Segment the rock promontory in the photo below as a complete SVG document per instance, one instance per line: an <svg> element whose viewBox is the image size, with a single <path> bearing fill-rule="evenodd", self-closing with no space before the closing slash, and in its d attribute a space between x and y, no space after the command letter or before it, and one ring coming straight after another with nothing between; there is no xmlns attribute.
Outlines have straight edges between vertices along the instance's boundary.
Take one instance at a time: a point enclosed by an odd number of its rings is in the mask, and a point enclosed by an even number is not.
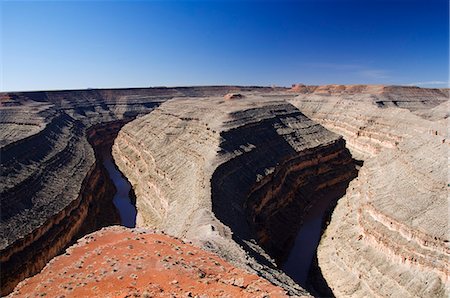
<svg viewBox="0 0 450 298"><path fill-rule="evenodd" d="M233 263L265 277L295 294L299 293L293 282L278 269L273 260L280 261L286 256L302 223L302 215L324 196L338 196L343 194L350 180L356 176L355 166L342 138L310 120L293 106L280 99L266 98L256 94L246 94L242 100L228 101L221 97L169 100L147 115L127 124L120 132L113 147L113 155L120 170L127 176L135 191L138 214L137 226L161 229L175 236L190 239L202 247L217 253Z"/></svg>
<svg viewBox="0 0 450 298"><path fill-rule="evenodd" d="M217 96L242 90L254 90L262 92L273 89L255 87L211 86L213 87L117 89L97 89L0 93L0 157L1 174L0 185L1 215L0 237L1 295L9 293L19 281L40 271L49 260L82 235L108 225L118 223L117 214L111 201L115 191L104 168L95 151L97 146L112 144L116 134L123 124L132 119L149 112L162 102L175 97ZM111 131L102 135L105 125Z"/></svg>
<svg viewBox="0 0 450 298"><path fill-rule="evenodd" d="M211 297L288 297L286 291L273 285L266 280L254 274L250 274L233 266L216 255L209 253L182 240L149 230L141 229L130 229L114 226L90 234L79 240L62 255L55 258L37 275L20 283L9 297L29 297L33 296L48 297L197 297L204 295Z"/></svg>

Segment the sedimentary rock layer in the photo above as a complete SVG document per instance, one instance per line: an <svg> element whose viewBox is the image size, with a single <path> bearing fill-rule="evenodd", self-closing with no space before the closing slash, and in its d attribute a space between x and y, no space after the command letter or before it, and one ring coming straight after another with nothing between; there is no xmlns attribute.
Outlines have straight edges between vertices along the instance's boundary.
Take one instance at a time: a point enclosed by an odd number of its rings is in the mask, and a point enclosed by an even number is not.
<svg viewBox="0 0 450 298"><path fill-rule="evenodd" d="M207 249L214 251L235 264L253 271L284 287L293 293L301 293L294 283L279 271L261 248L261 244L272 257L279 258L289 247L301 222L301 215L332 186L342 185L343 190L356 173L351 157L342 138L310 120L291 105L281 101L250 94L240 97L175 100L166 102L148 115L135 120L122 129L113 147L113 155L120 169L133 185L137 198L138 226L148 226L160 228L173 235L190 239ZM287 211L295 205L297 214ZM292 218L284 218L288 213ZM264 262L259 264L254 258Z"/></svg>
<svg viewBox="0 0 450 298"><path fill-rule="evenodd" d="M301 214L314 207L314 201L327 196L340 197L355 171L343 139L308 118L343 136L353 155L365 161L360 177L354 181L339 204L319 248L319 267L335 295L430 296L448 295L448 205L446 200L448 181L446 177L448 149L448 89L425 89L410 87L354 85L298 86L289 91L281 88L239 87L196 87L0 93L1 206L0 248L2 295L8 293L18 281L39 270L74 239L105 222L96 213L109 208L113 190L86 137L90 136L92 145L112 144L113 134L103 139L101 123L136 117L120 134L114 147L114 156L122 171L133 184L138 198L138 226L158 226L173 235L191 239L204 248L218 252L226 259L283 287L291 294L304 294L303 290L276 268L273 258L281 260L302 220ZM147 116L139 118L167 100L164 105ZM300 112L283 100L299 107Z"/></svg>
<svg viewBox="0 0 450 298"><path fill-rule="evenodd" d="M338 203L318 250L319 265L326 280L335 295L339 297L395 296L408 297L446 297L450 294L449 275L450 250L448 232L448 155L449 149L447 125L448 119L448 106L443 90L426 90L415 88L389 88L379 87L380 94L366 88L367 94L348 94L342 95L331 93L326 96L309 93L298 95L292 102L308 115L330 129L343 134L352 150L365 160L357 179L351 182L346 194ZM402 102L395 105L387 105L384 99L380 105L380 97L391 99L395 98Z"/></svg>
<svg viewBox="0 0 450 298"><path fill-rule="evenodd" d="M2 288L1 293L6 294L23 278L40 270L44 264L81 233L103 225L96 225L98 216L95 211L105 211L101 202L105 202L105 195L112 198L113 190L101 165L95 163L94 152L86 138L86 130L93 125L137 116L147 113L160 103L170 98L178 97L220 94L243 89L271 90L270 88L234 87L197 87L193 88L159 88L137 89L95 90L83 90L0 93L0 143L1 167L0 194L1 204L0 251Z"/></svg>
<svg viewBox="0 0 450 298"><path fill-rule="evenodd" d="M449 143L442 144L442 140L411 140L401 144L398 150L386 150L375 158L368 160L362 168L359 177L351 183L347 194L339 202L325 236L319 247L319 264L330 286L337 296L371 296L375 295L388 296L393 293L403 297L446 297L450 294L448 280L449 274L448 203L446 162L445 158Z"/></svg>
<svg viewBox="0 0 450 298"><path fill-rule="evenodd" d="M376 155L384 148L393 148L406 137L410 137L420 134L433 132L444 137L446 131L438 128L435 124L428 125L424 129L412 122L416 119L414 115L437 121L448 118L449 113L447 108L448 90L430 89L425 89L414 87L377 86L357 85L351 86L335 85L326 86L303 86L295 88L291 92L297 96L289 101L309 117L331 130L344 136L353 155L360 159L366 159Z"/></svg>

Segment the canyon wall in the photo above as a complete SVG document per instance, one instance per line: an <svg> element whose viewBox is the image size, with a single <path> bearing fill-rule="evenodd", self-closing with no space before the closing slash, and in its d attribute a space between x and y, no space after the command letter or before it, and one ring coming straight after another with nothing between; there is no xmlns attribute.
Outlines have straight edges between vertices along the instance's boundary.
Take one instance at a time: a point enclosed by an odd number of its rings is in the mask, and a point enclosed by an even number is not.
<svg viewBox="0 0 450 298"><path fill-rule="evenodd" d="M2 94L2 106L0 110L2 133L1 161L2 177L0 184L1 200L1 266L2 294L8 293L20 280L37 272L54 256L79 236L109 224L118 223L118 216L110 201L116 189L109 183L107 174L101 165L95 162L94 153L86 137L86 128L94 124L150 111L159 101L152 102L148 98L138 99L132 94L117 95L114 100L107 101L93 91L62 91L60 92L41 92ZM100 211L109 214L102 219L98 218ZM34 128L26 130L17 127ZM91 137L91 141L96 142L95 137Z"/></svg>
<svg viewBox="0 0 450 298"><path fill-rule="evenodd" d="M273 258L280 259L287 253L301 223L301 215L334 186L340 186L343 190L356 173L351 157L342 138L310 120L294 107L281 100L252 93L244 93L240 96L213 97L167 101L149 114L126 125L120 132L113 147L113 155L119 168L129 179L136 193L138 216L137 225L143 227L155 227L175 236L188 239L206 249L216 253L238 266L257 273L294 294L305 293L275 266Z"/></svg>
<svg viewBox="0 0 450 298"><path fill-rule="evenodd" d="M298 96L290 101L307 115L331 130L342 134L353 153L365 161L357 179L351 182L344 197L340 199L318 249L318 260L321 271L333 293L338 297L396 296L403 297L446 297L450 294L449 269L450 251L448 229L448 158L449 154L448 127L448 90L427 90L406 87L358 86L365 91L353 94L344 88L337 92L335 87L324 88L329 91L326 95L311 91L294 90Z"/></svg>
<svg viewBox="0 0 450 298"><path fill-rule="evenodd" d="M110 146L118 129L129 119L137 118L122 128L113 147L113 155L119 167L133 185L137 198L138 226L155 227L217 253L231 263L259 275L284 288L287 294L307 295L305 291L278 269L276 263L283 260L306 213L322 198L340 199L318 249L318 266L335 296L449 296L448 182L448 89L425 89L413 87L352 85L305 86L296 84L290 91L282 88L221 86L199 87L86 90L0 93L0 161L1 165L0 198L2 207L0 232L1 294L8 294L20 280L41 270L45 263L80 236L93 230L117 222L117 214L110 203L115 190L92 147ZM355 158L365 161L358 178L349 183L356 175L355 163L346 146Z"/></svg>
<svg viewBox="0 0 450 298"><path fill-rule="evenodd" d="M214 87L127 89L100 90L99 89L0 93L0 149L1 163L0 198L2 207L0 232L1 294L9 293L20 280L37 272L52 258L79 236L103 226L117 222L117 213L112 209L111 200L115 190L101 164L96 162L96 156L85 136L93 132L94 136L91 140L95 143L95 130L87 133L87 129L98 124L143 115L165 100L176 97L222 94L230 90L253 89L264 91L272 88L220 86Z"/></svg>
<svg viewBox="0 0 450 298"><path fill-rule="evenodd" d="M416 135L433 132L445 137L446 130L438 129L439 122L445 121L450 113L447 108L448 90L432 89L425 89L414 87L379 86L361 85L348 86L340 85L329 85L325 86L298 86L290 91L295 97L288 100L309 117L318 122L330 130L342 135L346 139L348 147L356 158L365 159L375 156L384 148L393 148L406 137L412 137ZM424 128L412 123L415 118L405 121L416 115L432 121Z"/></svg>

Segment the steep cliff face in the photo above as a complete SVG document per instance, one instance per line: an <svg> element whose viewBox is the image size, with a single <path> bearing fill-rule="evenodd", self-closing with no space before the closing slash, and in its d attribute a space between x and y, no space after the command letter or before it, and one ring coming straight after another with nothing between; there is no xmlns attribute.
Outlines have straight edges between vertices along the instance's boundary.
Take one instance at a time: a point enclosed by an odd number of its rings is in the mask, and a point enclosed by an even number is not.
<svg viewBox="0 0 450 298"><path fill-rule="evenodd" d="M291 242L301 222L301 213L289 219L284 218L291 206L297 206L296 211L306 212L328 187L342 184L343 188L356 175L350 154L345 148L345 142L339 137L308 119L291 105L279 100L266 99L247 93L242 99L228 100L217 98L169 101L148 115L131 122L122 129L113 147L113 155L120 169L128 178L137 192L138 226L149 226L163 229L173 235L190 239L207 249L214 251L233 263L259 274L295 293L302 292L290 279L278 270L270 257L259 246L264 246L272 257L280 258L289 248L282 245Z"/></svg>
<svg viewBox="0 0 450 298"><path fill-rule="evenodd" d="M264 277L293 294L306 294L303 290L277 268L275 261L282 261L306 213L321 199L335 200L341 196L318 250L320 270L335 296L446 296L449 292L449 254L446 161L448 154L448 90L405 87L353 85L299 86L288 92L282 88L236 87L200 87L0 93L0 146L1 162L0 198L2 207L0 234L2 295L8 293L18 281L40 270L46 262L79 236L94 229L117 222L117 214L112 207L111 200L114 190L92 146L101 151L111 145L119 128L130 118L138 118L126 125L114 142L113 153L117 164L133 185L137 196L138 226L157 227L173 235L189 239L240 267ZM357 172L346 145L356 158L365 160L358 178L345 188ZM227 93L240 96L221 97Z"/></svg>
<svg viewBox="0 0 450 298"><path fill-rule="evenodd" d="M402 143L397 150L386 150L375 158L368 160L362 168L359 177L350 184L349 190L345 197L340 200L319 249L319 264L326 279L336 296L354 296L358 297L379 295L388 296L393 294L404 297L446 297L450 294L449 286L448 203L446 161L448 143L442 143L442 139L429 139L425 141L419 138Z"/></svg>
<svg viewBox="0 0 450 298"><path fill-rule="evenodd" d="M116 222L117 216L108 199L113 193L114 189L110 186L106 175L86 138L86 129L98 124L137 116L147 113L160 103L170 98L178 97L208 95L246 89L271 90L271 88L253 88L225 86L220 87L170 88L53 91L31 92L0 93L0 144L1 163L0 196L2 208L0 234L0 248L2 272L1 294L8 293L16 283L23 278L40 270L48 260L54 256L74 238L99 227ZM105 135L95 140L95 131L92 145L99 145L107 139L112 144L113 135ZM106 128L113 131L115 124Z"/></svg>
<svg viewBox="0 0 450 298"><path fill-rule="evenodd" d="M350 148L365 160L357 179L351 182L346 194L339 202L318 248L318 260L321 271L334 295L341 297L394 296L409 297L444 297L450 295L449 268L450 252L448 233L448 161L448 102L444 90L425 90L416 88L380 87L380 94L374 94L372 90L365 95L359 94L353 95L332 93L327 96L304 93L291 102L326 127L344 135Z"/></svg>
<svg viewBox="0 0 450 298"><path fill-rule="evenodd" d="M33 229L29 226L19 225L14 229L3 226L3 222L12 225L17 224L17 214L32 217L36 216L35 220L42 219L43 223L26 236L22 236L19 241L11 242L3 248L1 256L2 273L2 288L6 294L21 280L39 271L44 267L46 263L68 245L81 236L94 231L102 227L120 223L120 218L112 202L115 190L100 159L97 160L88 171L81 185L78 196L60 211L50 215L48 208L35 208L36 204L47 206L51 204L56 208L54 201L44 202L38 201L51 197L47 194L40 197L30 197L30 182L39 189L45 176L33 173L30 178L24 180L25 186L19 183L16 187L19 191L4 191L5 197L2 197L2 207L8 212L2 213L2 233L9 231L26 235L27 231L18 230L26 228ZM119 130L128 120L123 120L93 127L87 130L87 139L94 149L96 155L103 150L111 150L112 143ZM35 150L26 151L27 154L40 154L44 156L49 153L37 150L44 148L52 150L52 145L45 142L60 141L56 139L34 136L23 148L30 146ZM53 120L53 125L47 126L41 135L57 135L63 139L64 135L60 133L70 121L64 117ZM64 165L68 167L77 155L72 151L68 153L57 153L53 163L43 163L50 165ZM11 154L14 158L33 159L38 160L40 156L20 156L16 150L12 153L5 149L5 156L4 165L8 165L8 158ZM72 139L70 143L84 142L81 137L82 129L78 129L79 135L72 133L73 138L80 137L76 141ZM46 168L48 176L56 173L56 168ZM58 198L62 198L64 194L68 200L71 193L64 193L64 187ZM42 212L42 214L26 214L26 212ZM12 238L4 237L4 242ZM76 150L65 147L63 150ZM49 191L47 187L40 191ZM80 169L73 169L74 173ZM14 147L6 149L14 150ZM9 237L18 236L14 234ZM89 147L84 147L89 151Z"/></svg>
<svg viewBox="0 0 450 298"><path fill-rule="evenodd" d="M242 243L254 239L278 262L283 261L290 249L297 232L302 223L302 218L315 203L326 196L333 196L336 200L341 196L350 180L357 175L351 156L345 146L345 142L338 136L331 133L307 118L291 105L280 102L278 104L272 103L262 107L248 109L231 113L221 133L221 140L218 158L224 160L216 169L211 180L213 211L220 221L230 227L237 241Z"/></svg>
<svg viewBox="0 0 450 298"><path fill-rule="evenodd" d="M93 150L86 137L86 130L91 124L109 119L118 119L114 114L106 116L98 115L96 119L79 116L76 106L71 109L58 107L53 103L39 101L48 99L29 94L15 97L17 105L8 105L0 110L2 125L7 122L5 129L14 129L22 120L30 122L37 121L40 129L36 131L27 131L18 137L12 133L6 133L7 137L0 150L1 158L2 178L0 182L1 204L2 208L0 234L2 295L9 293L20 280L37 272L53 257L79 236L107 225L118 223L118 216L111 202L115 189L109 182L109 178L101 163L96 162ZM143 111L149 110L154 103L148 103ZM31 112L27 120L24 116L29 108ZM91 137L94 146L98 139ZM34 111L35 106L41 107Z"/></svg>
<svg viewBox="0 0 450 298"><path fill-rule="evenodd" d="M14 288L16 284L25 278L40 271L50 259L59 254L61 250L85 233L93 231L103 226L119 223L119 219L117 214L112 205L112 197L115 191L114 187L109 182L107 174L102 166L96 163L88 172L80 190L80 195L67 206L56 214L51 216L45 214L45 222L31 233L3 249L0 260L2 269L1 271L2 287L3 293L8 293ZM107 211L108 217L98 215L103 215Z"/></svg>
<svg viewBox="0 0 450 298"><path fill-rule="evenodd" d="M257 240L269 253L273 257L280 263L286 259L298 231L303 223L303 218L321 199L331 203L331 205L344 195L348 184L357 174L352 158L345 146L345 142L341 139L333 143L322 146L309 150L305 150L296 157L274 169L274 173L253 187L248 197L246 210L249 214L252 225L256 233Z"/></svg>

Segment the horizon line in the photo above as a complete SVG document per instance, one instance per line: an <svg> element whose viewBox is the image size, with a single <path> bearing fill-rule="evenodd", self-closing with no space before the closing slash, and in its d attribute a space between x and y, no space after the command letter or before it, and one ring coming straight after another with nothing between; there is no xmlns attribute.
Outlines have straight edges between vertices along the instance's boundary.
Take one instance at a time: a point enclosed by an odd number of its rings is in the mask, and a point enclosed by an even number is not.
<svg viewBox="0 0 450 298"><path fill-rule="evenodd" d="M412 84L408 83L402 84L366 84L362 83L354 84L336 84L332 83L326 84L311 84L295 83L290 86L276 85L278 84L268 85L237 85L233 84L215 85L171 85L166 86L162 85L158 86L138 86L116 87L92 87L78 88L56 89L44 89L12 90L0 90L0 93L8 93L31 92L49 92L72 91L102 90L118 90L141 89L165 89L188 88L196 88L219 87L230 87L251 88L255 88L290 89L294 85L302 85L311 87L314 86L370 86L397 87L413 87L423 89L450 89L450 84L448 84L444 87L429 87L419 86L419 84Z"/></svg>

